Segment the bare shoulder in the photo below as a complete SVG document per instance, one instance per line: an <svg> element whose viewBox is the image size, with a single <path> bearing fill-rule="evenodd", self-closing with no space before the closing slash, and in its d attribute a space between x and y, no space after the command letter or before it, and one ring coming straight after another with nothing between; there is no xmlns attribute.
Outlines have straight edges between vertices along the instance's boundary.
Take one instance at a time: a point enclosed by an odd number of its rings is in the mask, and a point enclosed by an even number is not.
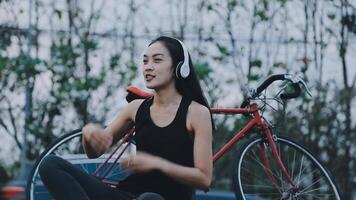
<svg viewBox="0 0 356 200"><path fill-rule="evenodd" d="M210 113L209 109L205 106L195 101L191 101L193 102L191 103L188 110L189 114L194 116L195 117L199 117L208 116L210 119Z"/></svg>
<svg viewBox="0 0 356 200"><path fill-rule="evenodd" d="M125 108L125 110L129 118L133 121L135 120L135 118L137 111L139 107L142 103L145 100L143 99L138 99L131 101Z"/></svg>
<svg viewBox="0 0 356 200"><path fill-rule="evenodd" d="M132 101L128 104L129 107L134 108L138 108L145 99L136 99Z"/></svg>
<svg viewBox="0 0 356 200"><path fill-rule="evenodd" d="M188 109L187 120L187 127L189 131L193 131L200 127L205 126L208 124L208 127L211 127L211 119L210 110L205 106L197 102L194 101L193 100Z"/></svg>

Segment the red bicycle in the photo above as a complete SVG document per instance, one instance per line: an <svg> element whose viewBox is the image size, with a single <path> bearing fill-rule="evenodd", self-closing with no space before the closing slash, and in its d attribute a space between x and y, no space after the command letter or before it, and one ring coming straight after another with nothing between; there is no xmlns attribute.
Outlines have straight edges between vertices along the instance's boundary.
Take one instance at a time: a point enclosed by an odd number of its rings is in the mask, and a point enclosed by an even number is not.
<svg viewBox="0 0 356 200"><path fill-rule="evenodd" d="M235 194L237 199L322 199L340 199L340 193L332 177L328 171L315 156L299 144L285 137L276 134L273 130L273 126L264 118L262 110L266 104L266 98L261 98L261 94L273 81L282 80L290 82L294 92L278 94L281 99L289 99L298 97L301 92L300 84L304 86L307 92L310 93L304 81L297 76L286 74L270 75L256 90L252 90L249 96L245 99L240 108L211 108L212 114L243 114L250 119L244 127L229 140L213 157L214 163L218 160L238 142L245 137L254 135L237 148L233 166L232 181ZM134 128L130 128L111 151L96 159L88 159L81 146L81 130L77 130L61 137L43 152L35 164L28 181L27 190L27 198L32 200L45 199L51 198L42 183L38 173L38 167L44 157L50 154L58 155L78 166L85 171L102 178L104 182L114 187L126 176L127 172L120 170L119 160L126 155L123 153L132 147ZM138 98L146 98L153 95L129 86L126 99L130 101ZM263 105L255 104L252 100L261 100Z"/></svg>

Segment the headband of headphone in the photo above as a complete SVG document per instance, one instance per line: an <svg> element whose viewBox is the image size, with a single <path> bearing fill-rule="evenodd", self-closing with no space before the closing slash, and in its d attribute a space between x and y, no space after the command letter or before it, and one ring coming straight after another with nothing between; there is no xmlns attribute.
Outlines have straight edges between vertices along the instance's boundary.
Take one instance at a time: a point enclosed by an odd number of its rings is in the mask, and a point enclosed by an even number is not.
<svg viewBox="0 0 356 200"><path fill-rule="evenodd" d="M183 42L182 43L179 39L173 38L175 39L181 44L183 51L184 56L184 60L178 63L176 70L176 76L179 78L186 78L188 77L190 73L189 62L189 56L188 51Z"/></svg>

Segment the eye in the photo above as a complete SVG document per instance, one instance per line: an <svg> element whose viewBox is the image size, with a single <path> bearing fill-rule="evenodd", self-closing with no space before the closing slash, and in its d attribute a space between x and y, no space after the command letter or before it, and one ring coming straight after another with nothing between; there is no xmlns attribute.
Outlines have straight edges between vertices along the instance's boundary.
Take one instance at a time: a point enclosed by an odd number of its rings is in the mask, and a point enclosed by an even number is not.
<svg viewBox="0 0 356 200"><path fill-rule="evenodd" d="M147 64L148 60L147 59L143 59L143 63L146 64Z"/></svg>
<svg viewBox="0 0 356 200"><path fill-rule="evenodd" d="M162 59L157 58L153 60L155 61L153 62L157 62L155 63L162 61Z"/></svg>

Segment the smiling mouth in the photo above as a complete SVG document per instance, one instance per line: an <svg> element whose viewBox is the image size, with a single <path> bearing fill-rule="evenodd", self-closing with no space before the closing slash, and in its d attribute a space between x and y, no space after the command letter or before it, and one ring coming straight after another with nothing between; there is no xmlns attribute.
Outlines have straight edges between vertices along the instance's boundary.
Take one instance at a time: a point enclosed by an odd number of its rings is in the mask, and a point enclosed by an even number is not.
<svg viewBox="0 0 356 200"><path fill-rule="evenodd" d="M152 80L152 79L156 77L154 75L146 74L145 76L145 80L148 81Z"/></svg>

